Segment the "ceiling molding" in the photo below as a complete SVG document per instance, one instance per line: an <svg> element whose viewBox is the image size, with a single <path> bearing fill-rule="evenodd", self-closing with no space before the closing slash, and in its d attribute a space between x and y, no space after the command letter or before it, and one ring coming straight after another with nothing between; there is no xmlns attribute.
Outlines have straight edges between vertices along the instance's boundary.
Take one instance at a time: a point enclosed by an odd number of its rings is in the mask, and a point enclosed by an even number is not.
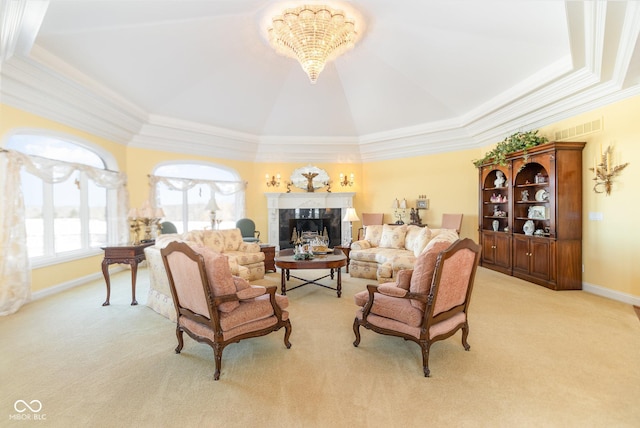
<svg viewBox="0 0 640 428"><path fill-rule="evenodd" d="M15 107L119 143L126 144L135 135L146 120L146 113L113 95L107 95L106 91L97 92L71 78L56 71L32 58L16 55L3 63L1 71L2 84L0 90L2 102Z"/></svg>
<svg viewBox="0 0 640 428"><path fill-rule="evenodd" d="M2 18L0 21L0 62L11 58L14 54L21 55L26 55L30 52L43 20L49 5L49 0L32 1L22 0L0 0L0 15Z"/></svg>
<svg viewBox="0 0 640 428"><path fill-rule="evenodd" d="M640 33L640 3L566 2L566 17L570 34L571 54L560 59L466 113L454 118L352 137L322 137L259 135L149 113L126 98L127 94L116 93L58 58L38 45L33 45L46 9L27 11L26 4L35 2L0 0L3 12L14 2L18 9L3 17L0 51L2 84L0 91L2 102L124 145L149 149L253 162L323 162L357 163L418 156L456 150L479 148L498 141L516 131L538 128L606 104L640 94L640 76L629 75ZM622 28L607 29L607 17L612 14L624 17ZM624 82L639 82L624 89Z"/></svg>

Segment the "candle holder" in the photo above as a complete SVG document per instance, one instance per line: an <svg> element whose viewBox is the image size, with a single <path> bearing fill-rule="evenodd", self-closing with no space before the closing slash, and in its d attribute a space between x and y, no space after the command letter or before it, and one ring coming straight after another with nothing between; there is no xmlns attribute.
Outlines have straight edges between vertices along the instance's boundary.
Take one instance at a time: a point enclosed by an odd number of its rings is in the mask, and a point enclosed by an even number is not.
<svg viewBox="0 0 640 428"><path fill-rule="evenodd" d="M600 161L594 160L594 167L588 169L594 173L594 179L595 183L593 189L595 193L606 193L606 195L610 195L612 184L612 179L622 171L630 163L619 164L621 165L612 166L611 157L612 159L612 149L609 145L603 153L601 149Z"/></svg>

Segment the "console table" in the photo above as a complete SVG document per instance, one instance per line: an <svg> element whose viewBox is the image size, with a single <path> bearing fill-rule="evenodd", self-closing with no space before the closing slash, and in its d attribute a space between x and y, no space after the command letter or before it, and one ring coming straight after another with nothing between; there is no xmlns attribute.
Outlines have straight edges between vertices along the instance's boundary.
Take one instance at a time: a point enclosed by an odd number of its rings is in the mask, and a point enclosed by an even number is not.
<svg viewBox="0 0 640 428"><path fill-rule="evenodd" d="M155 244L152 242L135 245L121 245L100 247L106 252L102 264L102 271L105 279L107 290L106 300L101 306L108 306L110 303L110 279L108 266L111 264L128 264L131 266L132 282L132 300L131 305L138 305L135 296L137 271L137 267L139 263L145 260L144 248Z"/></svg>

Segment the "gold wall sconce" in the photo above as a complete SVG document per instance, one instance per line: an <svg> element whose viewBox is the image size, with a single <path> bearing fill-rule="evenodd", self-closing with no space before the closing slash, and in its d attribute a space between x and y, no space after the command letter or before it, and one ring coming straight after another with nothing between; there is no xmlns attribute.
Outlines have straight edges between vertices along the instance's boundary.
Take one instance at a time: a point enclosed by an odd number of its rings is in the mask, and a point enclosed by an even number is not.
<svg viewBox="0 0 640 428"><path fill-rule="evenodd" d="M340 185L343 186L353 186L354 182L354 175L352 172L348 177L346 174L340 173Z"/></svg>
<svg viewBox="0 0 640 428"><path fill-rule="evenodd" d="M266 183L268 187L279 187L280 185L281 179L281 175L279 174L270 177L269 174L264 175L266 179Z"/></svg>
<svg viewBox="0 0 640 428"><path fill-rule="evenodd" d="M612 165L612 147L608 146L604 152L600 148L600 161L594 158L594 167L588 169L594 173L594 179L595 183L593 189L595 193L606 193L606 195L610 195L613 178L621 172L629 163L620 164L615 166Z"/></svg>

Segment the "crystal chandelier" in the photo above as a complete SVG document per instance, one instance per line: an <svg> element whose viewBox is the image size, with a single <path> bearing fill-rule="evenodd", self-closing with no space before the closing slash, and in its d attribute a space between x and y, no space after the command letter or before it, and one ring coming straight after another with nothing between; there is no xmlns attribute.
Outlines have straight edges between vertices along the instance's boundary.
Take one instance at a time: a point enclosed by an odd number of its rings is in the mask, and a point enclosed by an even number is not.
<svg viewBox="0 0 640 428"><path fill-rule="evenodd" d="M326 62L334 59L354 46L357 34L354 20L346 17L344 12L322 5L306 5L284 10L281 15L277 15L272 18L273 25L268 29L268 38L271 45L278 54L297 59L308 76L312 84L315 83Z"/></svg>

